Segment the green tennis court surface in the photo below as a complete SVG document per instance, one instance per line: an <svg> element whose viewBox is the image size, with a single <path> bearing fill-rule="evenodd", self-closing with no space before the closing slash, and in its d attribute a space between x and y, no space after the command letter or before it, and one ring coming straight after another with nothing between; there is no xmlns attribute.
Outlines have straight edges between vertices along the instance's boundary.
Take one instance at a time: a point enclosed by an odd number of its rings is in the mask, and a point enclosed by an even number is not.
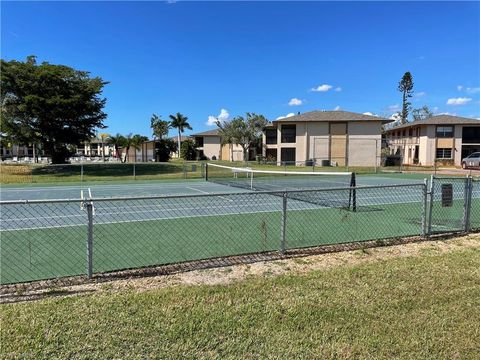
<svg viewBox="0 0 480 360"><path fill-rule="evenodd" d="M126 196L136 191L171 195L187 194L182 196L124 200L103 199L94 202L94 213L93 272L103 272L226 256L280 250L281 243L282 198L277 195L245 191L199 181L200 182L152 184L135 188L131 185L93 188L93 197L100 190ZM72 202L6 205L2 206L1 247L1 283L5 284L85 274L87 259L86 241L87 237L87 217L78 200ZM422 235L423 184L357 189L357 212L288 199L285 238L286 249L369 240ZM433 206L432 231L440 232L460 229L463 212L462 192L456 191L453 207L446 209ZM63 197L69 191L79 191L77 187L55 187L45 196L46 188L36 191L16 193L31 196ZM359 185L374 185L383 179L387 185L393 178L359 177ZM479 193L477 188L471 207L480 215ZM347 196L345 191L333 191L330 198ZM224 194L207 196L220 191Z"/></svg>

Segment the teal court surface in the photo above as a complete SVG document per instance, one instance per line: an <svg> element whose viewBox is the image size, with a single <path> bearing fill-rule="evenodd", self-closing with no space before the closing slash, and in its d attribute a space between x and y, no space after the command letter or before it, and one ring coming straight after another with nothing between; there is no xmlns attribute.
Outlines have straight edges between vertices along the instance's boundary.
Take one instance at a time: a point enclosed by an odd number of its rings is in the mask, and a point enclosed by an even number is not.
<svg viewBox="0 0 480 360"><path fill-rule="evenodd" d="M2 210L1 219L1 283L6 284L86 274L88 220L84 205L80 200L80 193L88 201L93 197L93 269L95 273L137 268L219 257L305 247L408 236L420 236L425 227L422 217L425 212L423 176L369 176L357 176L357 189L355 193L356 212L349 206L352 194L348 183L339 182L331 188L312 190L295 190L278 181L269 192L257 192L200 180L168 182L141 182L65 185L8 186L1 189ZM434 206L432 231L456 230L460 227L463 213L463 189L461 181L454 188L454 205L447 209ZM479 208L480 190L477 186L473 195L472 207ZM283 194L286 187L289 192L284 204ZM434 201L439 202L440 198L436 195Z"/></svg>

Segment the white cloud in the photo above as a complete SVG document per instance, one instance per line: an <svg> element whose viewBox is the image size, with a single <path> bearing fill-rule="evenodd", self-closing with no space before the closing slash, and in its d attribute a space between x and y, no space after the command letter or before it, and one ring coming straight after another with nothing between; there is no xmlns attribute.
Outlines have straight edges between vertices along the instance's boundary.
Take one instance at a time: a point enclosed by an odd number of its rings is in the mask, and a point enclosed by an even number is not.
<svg viewBox="0 0 480 360"><path fill-rule="evenodd" d="M229 119L230 114L229 114L228 110L224 109L222 109L221 108L220 113L217 117L211 115L209 116L206 124L209 126L215 126L217 121L223 122Z"/></svg>
<svg viewBox="0 0 480 360"><path fill-rule="evenodd" d="M467 87L466 90L467 93L472 94L480 92L480 87L475 87L473 88Z"/></svg>
<svg viewBox="0 0 480 360"><path fill-rule="evenodd" d="M338 111L341 110L340 106L338 104L334 109L334 111Z"/></svg>
<svg viewBox="0 0 480 360"><path fill-rule="evenodd" d="M297 106L302 105L302 100L301 100L297 98L293 98L289 101L288 105L291 106Z"/></svg>
<svg viewBox="0 0 480 360"><path fill-rule="evenodd" d="M378 117L378 115L374 113L370 112L364 112L363 115L375 116Z"/></svg>
<svg viewBox="0 0 480 360"><path fill-rule="evenodd" d="M332 89L333 87L332 85L324 84L322 85L320 85L311 89L311 91L316 92L326 92Z"/></svg>
<svg viewBox="0 0 480 360"><path fill-rule="evenodd" d="M334 89L337 93L338 92L342 91L342 88L341 87L337 87Z"/></svg>
<svg viewBox="0 0 480 360"><path fill-rule="evenodd" d="M464 105L471 101L473 99L465 97L460 97L458 98L451 98L447 100L447 105Z"/></svg>
<svg viewBox="0 0 480 360"><path fill-rule="evenodd" d="M419 92L414 95L417 97L417 98L422 97L426 95L426 92L422 91L423 92Z"/></svg>
<svg viewBox="0 0 480 360"><path fill-rule="evenodd" d="M391 105L387 107L387 110L390 112L395 112L400 110L400 108L399 104L393 104L395 105Z"/></svg>
<svg viewBox="0 0 480 360"><path fill-rule="evenodd" d="M474 94L480 92L480 87L465 87L461 85L458 85L457 88L458 91L464 91L469 94Z"/></svg>
<svg viewBox="0 0 480 360"><path fill-rule="evenodd" d="M288 114L284 116L280 116L276 118L276 120L280 120L281 119L290 117L296 115L293 113L288 113Z"/></svg>
<svg viewBox="0 0 480 360"><path fill-rule="evenodd" d="M441 112L436 115L449 115L454 116L458 115L455 113L445 112Z"/></svg>

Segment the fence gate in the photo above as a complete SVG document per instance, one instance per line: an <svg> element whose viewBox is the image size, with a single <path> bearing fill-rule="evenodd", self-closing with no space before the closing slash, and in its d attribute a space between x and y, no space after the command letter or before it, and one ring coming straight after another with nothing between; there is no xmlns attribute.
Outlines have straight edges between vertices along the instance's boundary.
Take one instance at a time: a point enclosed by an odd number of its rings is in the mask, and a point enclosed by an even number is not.
<svg viewBox="0 0 480 360"><path fill-rule="evenodd" d="M432 177L430 200L429 233L433 234L437 233L463 231L468 231L470 208L471 182L469 178L449 177Z"/></svg>

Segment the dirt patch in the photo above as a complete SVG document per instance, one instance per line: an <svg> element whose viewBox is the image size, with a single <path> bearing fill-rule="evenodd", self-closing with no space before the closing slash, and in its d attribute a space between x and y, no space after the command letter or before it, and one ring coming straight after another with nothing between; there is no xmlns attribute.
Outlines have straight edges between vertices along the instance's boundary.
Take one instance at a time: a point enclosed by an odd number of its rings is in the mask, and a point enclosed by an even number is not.
<svg viewBox="0 0 480 360"><path fill-rule="evenodd" d="M243 280L250 277L271 277L288 273L303 274L317 270L326 270L340 266L353 266L369 262L376 262L394 258L418 256L433 256L445 253L471 248L480 249L480 234L473 234L466 236L451 239L410 243L385 247L363 248L355 250L306 256L236 265L215 268L196 270L169 275L164 275L142 278L129 278L100 283L92 283L30 291L19 294L5 294L0 299L2 303L35 300L50 297L79 295L92 293L113 292L128 290L135 291L145 291L173 286L185 285L189 286L206 285L226 285Z"/></svg>

